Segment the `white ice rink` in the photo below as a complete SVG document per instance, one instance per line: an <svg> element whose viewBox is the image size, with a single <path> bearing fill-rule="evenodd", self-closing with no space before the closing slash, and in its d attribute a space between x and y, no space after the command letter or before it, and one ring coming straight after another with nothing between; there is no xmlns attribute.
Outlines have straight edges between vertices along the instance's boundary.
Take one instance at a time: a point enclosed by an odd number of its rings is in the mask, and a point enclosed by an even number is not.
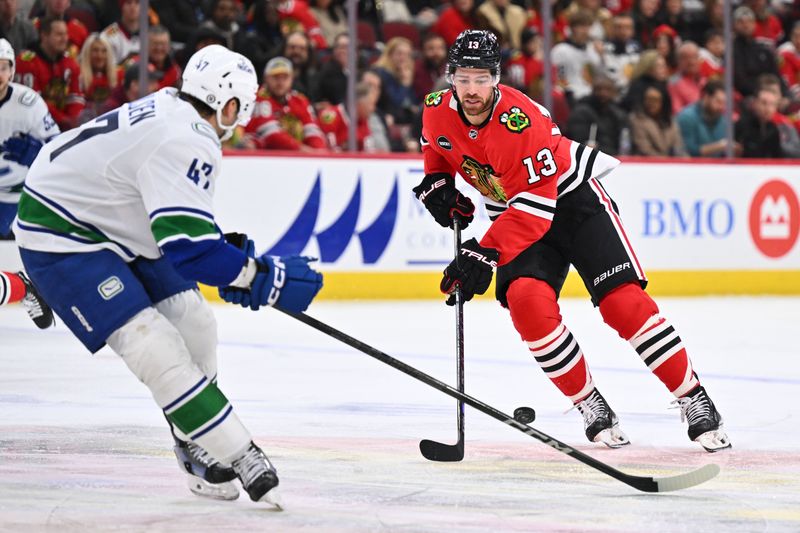
<svg viewBox="0 0 800 533"><path fill-rule="evenodd" d="M0 308L0 531L459 531L800 531L800 349L797 342L800 298L659 299L662 311L678 328L702 380L724 417L734 449L711 455L689 441L677 410L668 410L671 397L631 348L606 327L587 301L563 300L564 320L579 339L600 389L617 412L633 445L614 451L585 442L581 418L546 378L517 337L505 312L494 302L469 302L465 308L467 393L508 413L523 404L537 409L536 427L626 472L642 475L672 475L712 462L722 467L720 476L699 487L667 494L644 495L468 407L466 460L449 464L427 462L418 452L419 438L455 441L455 400L274 310L251 312L223 305L215 307L219 324L220 386L279 470L285 510L277 513L250 502L245 493L237 502L207 501L188 493L171 451L171 439L162 416L145 389L107 348L92 358L62 325L44 332L35 329L19 306ZM455 382L453 311L440 303L321 303L314 304L308 313L448 383Z"/></svg>

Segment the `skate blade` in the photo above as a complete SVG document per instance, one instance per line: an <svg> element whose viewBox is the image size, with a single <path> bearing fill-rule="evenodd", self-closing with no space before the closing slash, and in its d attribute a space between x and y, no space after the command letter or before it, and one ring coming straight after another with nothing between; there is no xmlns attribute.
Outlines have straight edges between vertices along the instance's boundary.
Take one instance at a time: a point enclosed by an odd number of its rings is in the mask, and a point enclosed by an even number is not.
<svg viewBox="0 0 800 533"><path fill-rule="evenodd" d="M731 448L732 445L726 433L720 428L720 429L709 431L698 436L694 441L697 442L708 452L713 453L725 449Z"/></svg>
<svg viewBox="0 0 800 533"><path fill-rule="evenodd" d="M187 485L191 492L202 497L213 499L229 501L236 500L239 496L239 491L233 483L229 482L225 482L217 484L213 484L208 482L203 479L193 475L187 475Z"/></svg>
<svg viewBox="0 0 800 533"><path fill-rule="evenodd" d="M604 429L595 436L594 441L595 442L603 443L610 448L614 449L630 444L630 442L626 435L616 426L615 427Z"/></svg>
<svg viewBox="0 0 800 533"><path fill-rule="evenodd" d="M279 491L278 492L278 487L274 487L262 496L258 501L259 502L267 503L273 505L277 511L281 511L284 509L281 495Z"/></svg>

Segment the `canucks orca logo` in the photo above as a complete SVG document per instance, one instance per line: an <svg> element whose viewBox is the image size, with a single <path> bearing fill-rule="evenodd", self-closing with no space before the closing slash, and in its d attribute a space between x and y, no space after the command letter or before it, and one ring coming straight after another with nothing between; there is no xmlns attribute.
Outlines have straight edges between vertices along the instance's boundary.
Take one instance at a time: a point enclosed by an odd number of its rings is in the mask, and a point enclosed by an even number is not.
<svg viewBox="0 0 800 533"><path fill-rule="evenodd" d="M514 133L520 133L525 129L530 126L530 119L520 108L516 106L501 114L499 119L501 123L505 125L508 130Z"/></svg>
<svg viewBox="0 0 800 533"><path fill-rule="evenodd" d="M478 189L481 194L495 201L505 203L507 200L507 196L503 188L499 182L491 165L484 165L467 155L463 155L463 160L461 166L462 173L471 179L474 186Z"/></svg>
<svg viewBox="0 0 800 533"><path fill-rule="evenodd" d="M350 200L341 215L328 227L320 231L315 231L322 199L321 173L318 173L315 183L309 196L295 220L286 232L267 253L271 255L284 255L301 254L313 236L317 240L321 263L333 263L343 254L354 235L359 239L364 264L373 264L378 261L388 246L397 218L399 192L398 177L396 176L391 194L377 218L364 230L356 231L361 203L361 176L359 175L356 187Z"/></svg>
<svg viewBox="0 0 800 533"><path fill-rule="evenodd" d="M427 94L424 101L426 107L435 107L439 105L442 101L443 96L446 90L435 92Z"/></svg>

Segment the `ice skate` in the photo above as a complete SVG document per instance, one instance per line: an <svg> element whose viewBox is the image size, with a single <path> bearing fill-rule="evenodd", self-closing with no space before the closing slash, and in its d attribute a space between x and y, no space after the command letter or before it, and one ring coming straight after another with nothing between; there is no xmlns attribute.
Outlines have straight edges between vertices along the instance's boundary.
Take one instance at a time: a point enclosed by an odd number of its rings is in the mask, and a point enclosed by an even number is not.
<svg viewBox="0 0 800 533"><path fill-rule="evenodd" d="M176 444L174 450L180 466L187 474L187 486L195 494L205 497L223 500L236 500L239 496L239 491L232 481L238 476L232 467L222 465L207 453L203 448L192 442L187 442L176 438Z"/></svg>
<svg viewBox="0 0 800 533"><path fill-rule="evenodd" d="M702 386L698 386L686 396L678 399L673 402L681 408L681 421L688 421L688 435L691 440L700 444L707 452L714 452L731 447L730 441L722 426L723 422L720 414Z"/></svg>
<svg viewBox="0 0 800 533"><path fill-rule="evenodd" d="M38 328L43 329L51 327L55 322L53 313L51 308L42 298L24 272L21 271L16 273L25 285L26 292L22 300L22 303L30 317Z"/></svg>
<svg viewBox="0 0 800 533"><path fill-rule="evenodd" d="M617 416L597 389L594 389L590 395L575 405L583 416L586 437L592 442L600 442L611 448L617 448L631 443L626 436L619 428Z"/></svg>
<svg viewBox="0 0 800 533"><path fill-rule="evenodd" d="M282 510L282 506L277 487L279 483L276 470L263 452L258 446L252 442L242 456L232 462L232 466L239 478L243 487L248 493L252 501L269 503Z"/></svg>

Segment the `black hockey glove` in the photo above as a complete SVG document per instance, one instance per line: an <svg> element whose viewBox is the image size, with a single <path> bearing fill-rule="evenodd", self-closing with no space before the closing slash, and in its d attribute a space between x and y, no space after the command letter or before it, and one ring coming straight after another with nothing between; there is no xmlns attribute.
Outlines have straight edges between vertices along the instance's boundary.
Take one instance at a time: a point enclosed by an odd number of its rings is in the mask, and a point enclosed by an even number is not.
<svg viewBox="0 0 800 533"><path fill-rule="evenodd" d="M416 196L433 216L437 223L444 227L453 228L453 217L459 216L461 223L461 229L465 229L474 218L474 205L472 201L457 190L454 177L445 173L435 173L426 175L420 184L412 189Z"/></svg>
<svg viewBox="0 0 800 533"><path fill-rule="evenodd" d="M499 259L499 254L495 249L481 247L474 237L464 243L461 248L458 267L455 259L446 267L440 286L440 291L451 296L446 300L447 305L455 305L455 290L456 286L460 287L462 295L464 301L470 301L475 294L481 294L485 293L491 282L493 271Z"/></svg>

